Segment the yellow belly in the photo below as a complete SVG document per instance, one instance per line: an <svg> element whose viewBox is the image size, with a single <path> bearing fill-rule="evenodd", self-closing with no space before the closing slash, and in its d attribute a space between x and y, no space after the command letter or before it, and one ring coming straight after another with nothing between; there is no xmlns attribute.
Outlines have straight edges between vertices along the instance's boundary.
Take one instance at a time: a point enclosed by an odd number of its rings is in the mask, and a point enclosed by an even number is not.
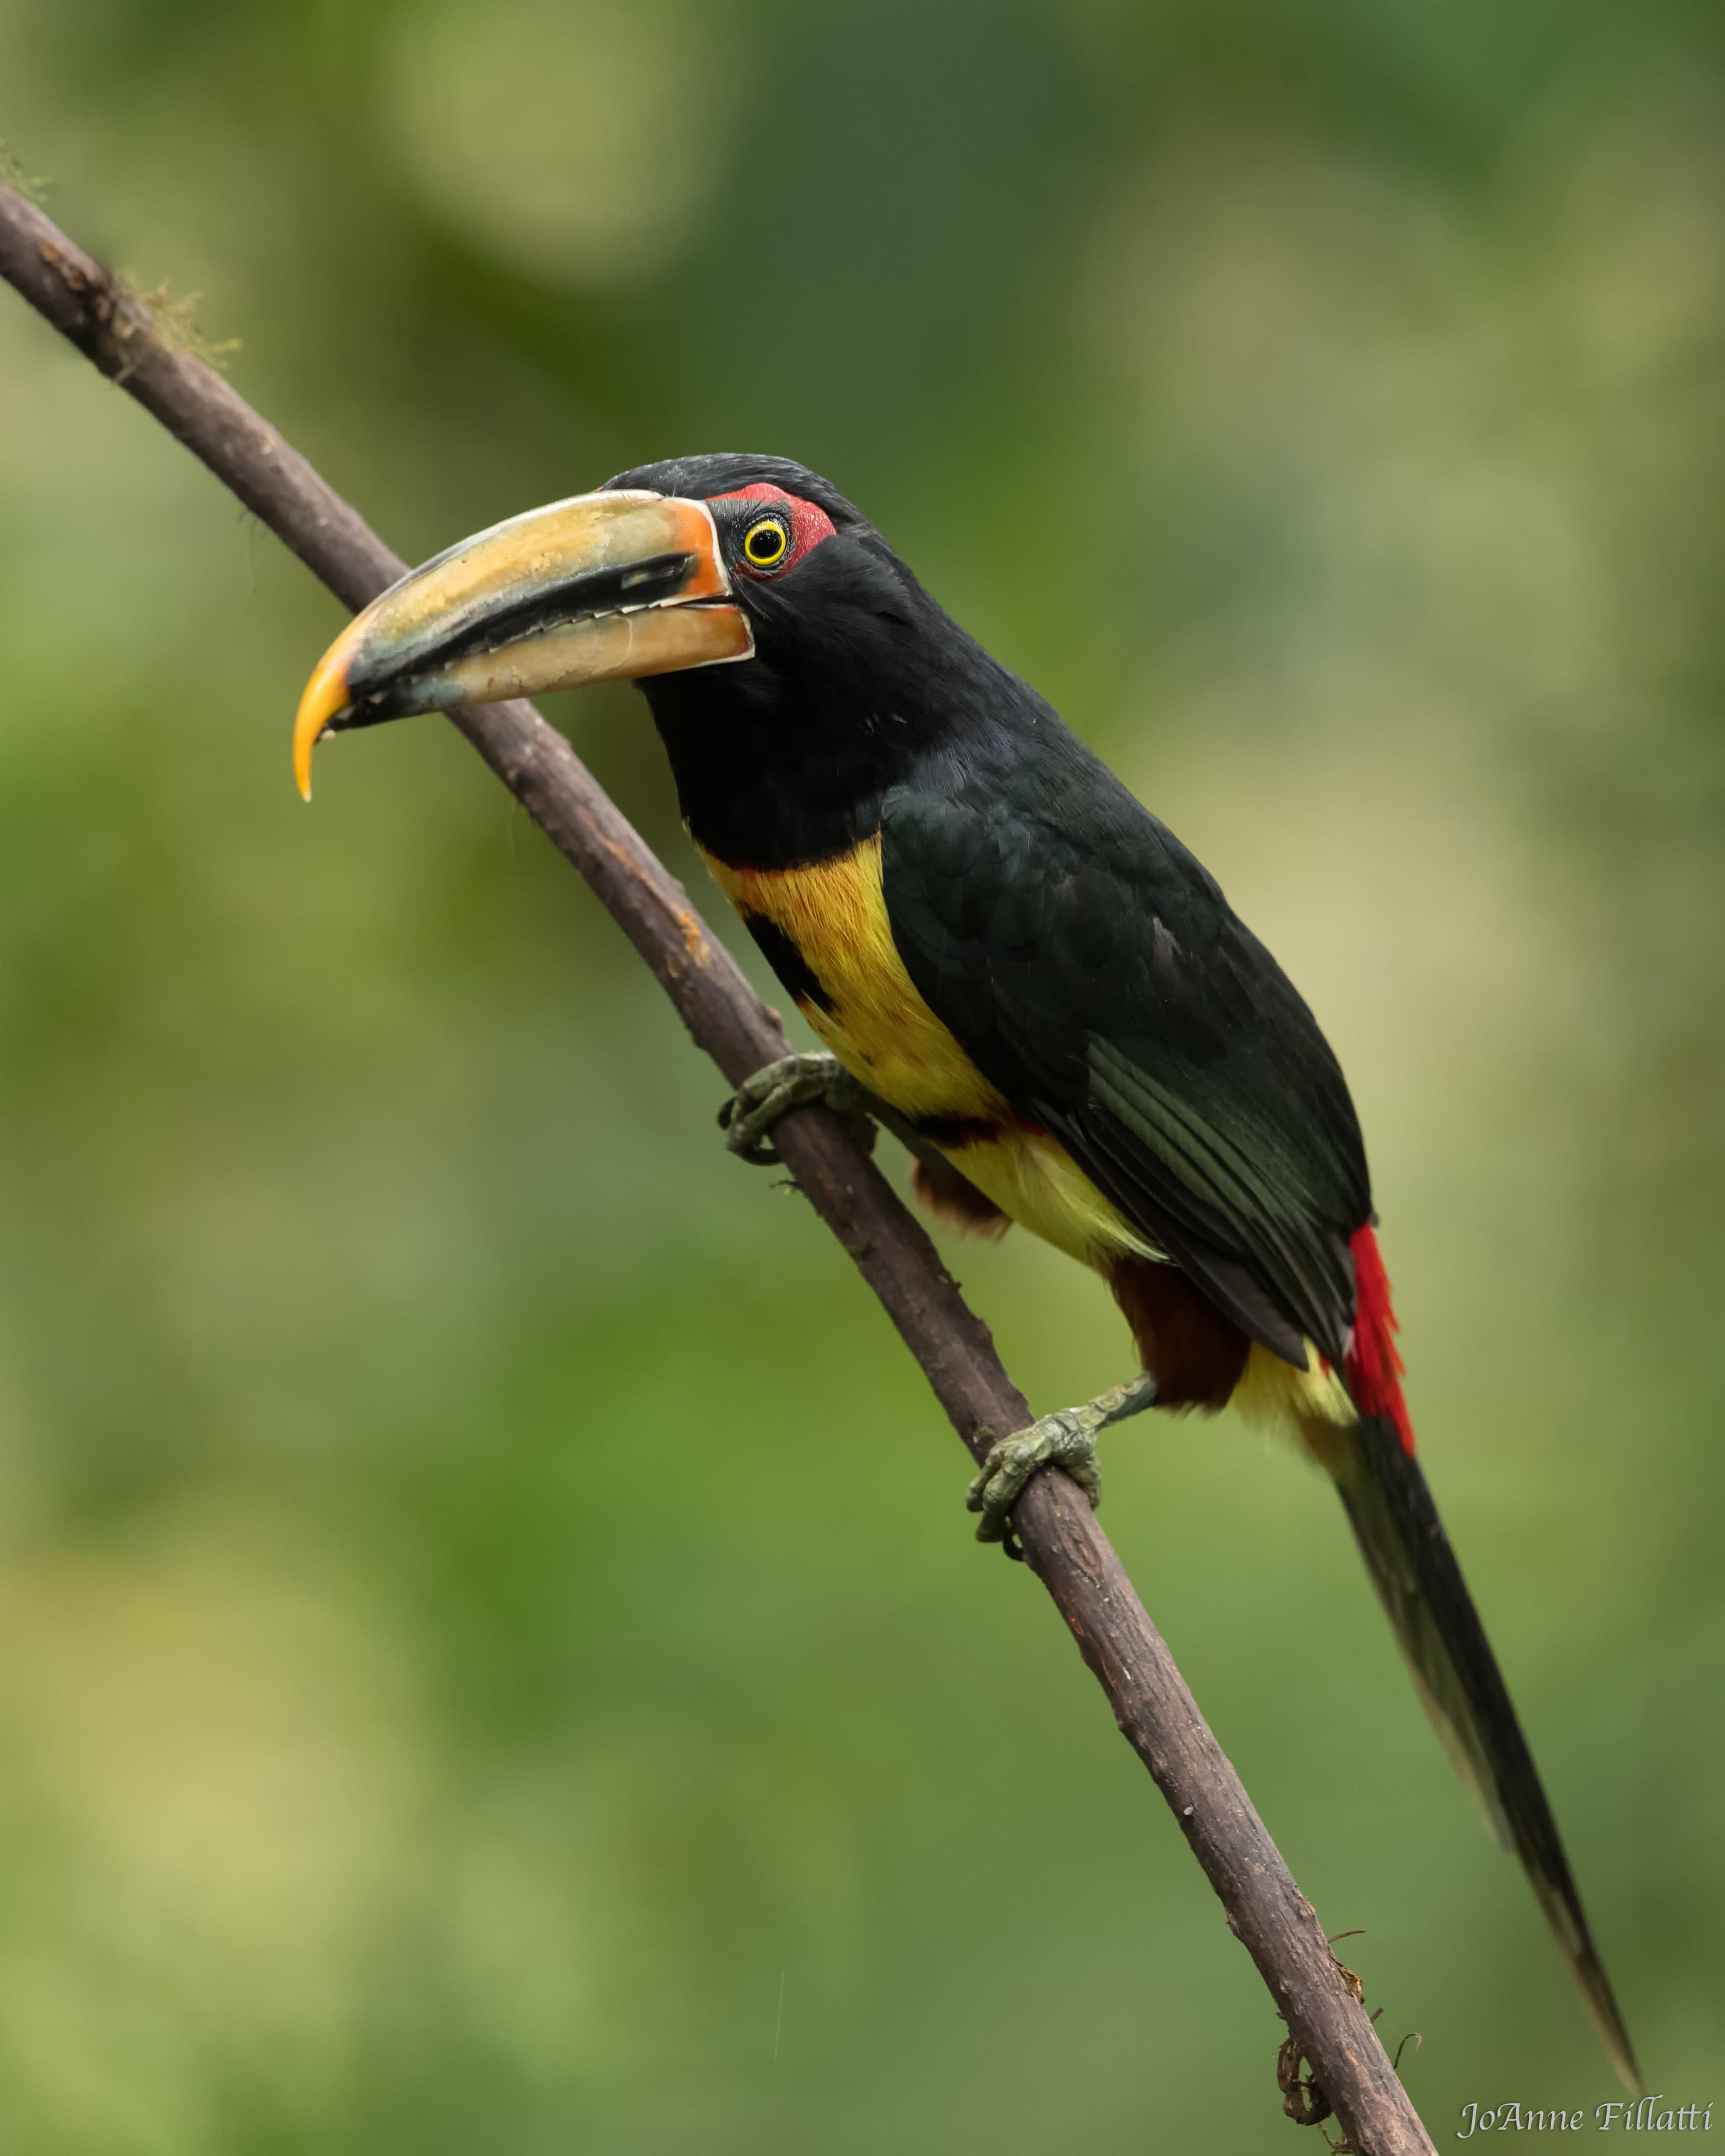
<svg viewBox="0 0 1725 2156"><path fill-rule="evenodd" d="M891 935L881 884L880 842L877 834L845 855L792 870L739 869L706 855L709 870L740 915L763 919L789 939L819 983L825 1003L799 996L798 1006L824 1043L854 1075L901 1114L911 1119L950 1119L979 1127L976 1136L937 1148L1014 1221L1086 1263L1123 1250L1154 1255L1149 1246L1096 1188L1056 1140L1029 1124L983 1076L911 983Z"/></svg>
<svg viewBox="0 0 1725 2156"><path fill-rule="evenodd" d="M1058 1141L1026 1121L982 1075L908 977L891 934L882 890L880 841L876 835L846 855L783 871L739 869L705 855L710 871L741 916L762 918L788 938L819 985L825 1004L798 996L798 1006L824 1043L854 1075L901 1114L911 1118L952 1118L983 1127L979 1136L937 1148L1014 1221L1081 1261L1098 1265L1122 1250L1153 1259L1161 1255L1099 1192ZM1255 1342L1234 1400L1253 1419L1299 1430L1316 1450L1321 1430L1355 1419L1345 1389L1308 1341L1309 1368L1302 1373Z"/></svg>

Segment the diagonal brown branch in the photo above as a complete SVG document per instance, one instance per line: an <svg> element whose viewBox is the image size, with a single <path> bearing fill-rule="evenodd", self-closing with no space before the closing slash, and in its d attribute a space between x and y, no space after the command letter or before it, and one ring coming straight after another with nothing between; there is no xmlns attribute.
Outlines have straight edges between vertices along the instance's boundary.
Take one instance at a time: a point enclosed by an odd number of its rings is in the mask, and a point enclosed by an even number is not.
<svg viewBox="0 0 1725 2156"><path fill-rule="evenodd" d="M1020 1498L1014 1516L1028 1563L1048 1590L1108 1699L1119 1727L1160 1788L1353 2149L1362 2156L1434 2156L1427 2137L1353 1989L1081 1493L1064 1476L1046 1472ZM203 360L164 340L147 309L20 194L0 186L0 271L42 316L162 423L352 608L364 605L405 567L318 474ZM455 714L454 722L598 893L675 1004L691 1034L733 1084L788 1050L778 1021L692 908L686 895L596 783L567 743L528 703L513 702ZM834 1116L805 1108L780 1124L774 1137L797 1182L880 1299L963 1441L980 1459L992 1435L1023 1427L1030 1413L925 1234Z"/></svg>

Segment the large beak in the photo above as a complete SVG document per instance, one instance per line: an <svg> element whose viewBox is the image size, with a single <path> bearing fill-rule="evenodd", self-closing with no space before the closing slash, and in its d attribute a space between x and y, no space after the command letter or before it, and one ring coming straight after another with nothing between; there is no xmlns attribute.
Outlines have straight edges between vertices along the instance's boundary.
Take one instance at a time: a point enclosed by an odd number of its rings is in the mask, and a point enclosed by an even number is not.
<svg viewBox="0 0 1725 2156"><path fill-rule="evenodd" d="M606 680L636 678L752 656L753 634L732 596L711 513L704 503L638 490L587 494L524 514L465 540L406 576L357 615L322 659L301 697L294 733L294 766L301 793L309 800L311 752L325 734L407 716Z"/></svg>

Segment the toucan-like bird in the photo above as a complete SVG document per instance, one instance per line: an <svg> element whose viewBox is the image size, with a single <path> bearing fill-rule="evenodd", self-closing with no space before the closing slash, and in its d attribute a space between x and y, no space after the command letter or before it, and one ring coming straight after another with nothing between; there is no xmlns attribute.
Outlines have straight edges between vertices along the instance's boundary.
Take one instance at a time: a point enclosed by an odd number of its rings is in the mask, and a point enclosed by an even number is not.
<svg viewBox="0 0 1725 2156"><path fill-rule="evenodd" d="M732 1146L757 1158L776 1116L821 1095L873 1107L913 1145L922 1199L969 1228L997 1233L1017 1221L1101 1274L1123 1310L1142 1365L1140 1377L995 1445L969 1496L983 1539L1009 1537L1010 1507L1032 1473L1057 1462L1096 1499L1095 1432L1146 1407L1214 1411L1230 1403L1283 1425L1332 1477L1426 1708L1502 1841L1517 1853L1619 2071L1636 2085L1634 2056L1527 1745L1415 1455L1359 1125L1338 1064L1307 1004L1194 857L1083 744L1045 701L955 625L861 513L823 479L786 459L715 454L650 465L470 537L406 577L357 616L320 664L300 706L294 752L302 792L322 735L411 714L618 678L639 680L670 757L691 834L778 977L829 1052L774 1065L740 1091L728 1118Z"/></svg>

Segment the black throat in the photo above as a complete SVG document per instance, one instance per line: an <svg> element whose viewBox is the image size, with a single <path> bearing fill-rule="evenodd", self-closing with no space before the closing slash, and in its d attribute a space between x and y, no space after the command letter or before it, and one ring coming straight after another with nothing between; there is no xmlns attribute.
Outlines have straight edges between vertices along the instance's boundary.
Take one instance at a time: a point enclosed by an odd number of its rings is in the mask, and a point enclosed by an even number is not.
<svg viewBox="0 0 1725 2156"><path fill-rule="evenodd" d="M687 828L701 849L731 866L770 870L803 865L846 853L877 829L885 793L910 774L919 743L891 713L858 713L853 728L838 723L830 702L819 693L787 696L783 711L721 676L739 670L713 668L694 674L663 676L642 683L670 759Z"/></svg>
<svg viewBox="0 0 1725 2156"><path fill-rule="evenodd" d="M783 582L739 591L756 634L754 658L650 678L640 683L668 752L691 834L708 852L729 865L769 870L809 864L846 852L877 829L886 792L947 759L1017 685L944 614L875 534L844 534L824 542Z"/></svg>

